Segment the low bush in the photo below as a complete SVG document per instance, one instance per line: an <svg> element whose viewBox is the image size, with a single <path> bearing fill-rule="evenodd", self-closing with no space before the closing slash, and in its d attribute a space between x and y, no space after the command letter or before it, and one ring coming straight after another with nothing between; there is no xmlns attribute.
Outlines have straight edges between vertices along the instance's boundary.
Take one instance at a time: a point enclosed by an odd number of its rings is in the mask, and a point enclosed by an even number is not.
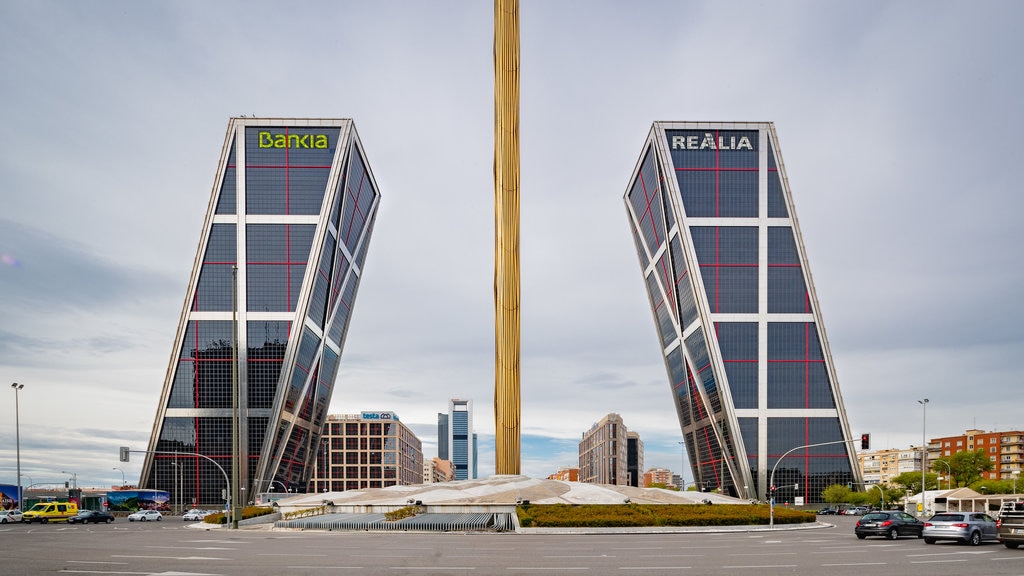
<svg viewBox="0 0 1024 576"><path fill-rule="evenodd" d="M253 506L247 506L242 509L242 513L241 520L252 518L274 513L273 507ZM220 511L219 513L211 514L204 517L203 522L214 524L226 524L227 520L227 514Z"/></svg>
<svg viewBox="0 0 1024 576"><path fill-rule="evenodd" d="M524 527L618 527L768 525L770 520L770 510L768 505L646 504L603 505L583 505L561 504L539 505L527 504L516 507L520 525ZM774 523L781 524L808 523L816 520L814 511L804 511L776 507L774 513Z"/></svg>

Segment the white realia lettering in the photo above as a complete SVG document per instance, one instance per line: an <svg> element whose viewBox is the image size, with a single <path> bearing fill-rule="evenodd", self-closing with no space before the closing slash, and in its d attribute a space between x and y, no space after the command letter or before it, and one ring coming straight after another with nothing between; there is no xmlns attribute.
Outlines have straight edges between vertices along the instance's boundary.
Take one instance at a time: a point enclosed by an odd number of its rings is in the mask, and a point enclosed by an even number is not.
<svg viewBox="0 0 1024 576"><path fill-rule="evenodd" d="M709 132L705 132L702 137L697 135L677 136L672 136L671 141L672 150L754 150L749 138L744 135L738 138L735 136L718 136L717 139L713 133Z"/></svg>

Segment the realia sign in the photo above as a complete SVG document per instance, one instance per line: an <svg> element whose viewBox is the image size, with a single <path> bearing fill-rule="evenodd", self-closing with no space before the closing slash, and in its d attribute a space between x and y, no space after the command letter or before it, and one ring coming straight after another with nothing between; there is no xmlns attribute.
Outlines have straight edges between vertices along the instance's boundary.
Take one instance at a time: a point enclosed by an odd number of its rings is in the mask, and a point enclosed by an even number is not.
<svg viewBox="0 0 1024 576"><path fill-rule="evenodd" d="M671 145L673 150L755 150L747 136L730 136L720 135L716 138L714 134L710 132L705 132L702 137L698 135L694 134L683 136L673 136Z"/></svg>

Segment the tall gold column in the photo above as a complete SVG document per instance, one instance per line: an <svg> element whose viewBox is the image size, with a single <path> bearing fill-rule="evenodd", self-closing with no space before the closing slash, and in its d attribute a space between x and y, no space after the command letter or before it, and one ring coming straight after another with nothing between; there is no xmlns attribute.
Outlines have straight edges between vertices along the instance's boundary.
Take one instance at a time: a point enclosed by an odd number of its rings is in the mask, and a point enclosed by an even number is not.
<svg viewBox="0 0 1024 576"><path fill-rule="evenodd" d="M519 207L519 23L518 0L495 0L494 12L495 126L495 278L494 282L496 343L494 400L496 436L496 474L520 474L520 328Z"/></svg>

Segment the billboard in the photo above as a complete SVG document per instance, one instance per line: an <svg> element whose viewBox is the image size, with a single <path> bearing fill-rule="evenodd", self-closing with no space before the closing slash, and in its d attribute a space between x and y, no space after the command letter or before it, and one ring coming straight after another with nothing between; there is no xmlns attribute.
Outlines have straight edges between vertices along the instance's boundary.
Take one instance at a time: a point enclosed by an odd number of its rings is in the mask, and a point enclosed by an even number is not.
<svg viewBox="0 0 1024 576"><path fill-rule="evenodd" d="M4 484L0 484L0 509L4 510L17 509L19 508L18 495L18 486Z"/></svg>
<svg viewBox="0 0 1024 576"><path fill-rule="evenodd" d="M106 492L106 496L109 511L118 511L133 512L141 510L149 510L170 511L170 505L169 492L154 490L124 490Z"/></svg>

